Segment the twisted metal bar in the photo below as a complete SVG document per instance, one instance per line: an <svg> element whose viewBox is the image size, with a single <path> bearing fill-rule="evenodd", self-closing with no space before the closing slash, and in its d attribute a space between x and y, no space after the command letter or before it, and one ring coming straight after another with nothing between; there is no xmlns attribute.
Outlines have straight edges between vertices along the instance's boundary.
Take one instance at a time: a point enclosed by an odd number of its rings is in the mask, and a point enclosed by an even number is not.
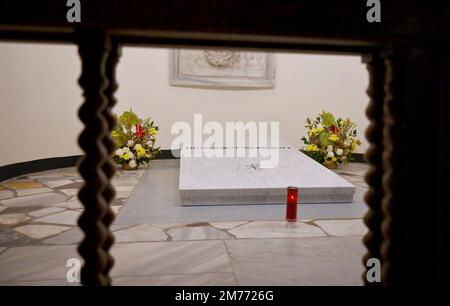
<svg viewBox="0 0 450 306"><path fill-rule="evenodd" d="M381 259L380 249L382 241L381 224L383 217L381 207L381 202L383 197L382 182L382 177L383 171L382 167L383 141L383 100L384 94L383 90L384 80L384 64L377 54L373 53L366 56L363 59L366 64L369 75L369 84L366 92L369 97L369 103L366 111L366 115L370 122L365 134L366 138L370 145L365 154L365 158L370 167L365 176L365 180L369 188L364 197L366 203L369 209L364 218L364 222L369 231L363 238L363 242L367 249L367 253L363 257L362 261L366 269L363 275L363 280L366 285L379 285L379 283L369 283L367 277L367 261L371 258Z"/></svg>
<svg viewBox="0 0 450 306"><path fill-rule="evenodd" d="M78 43L79 51L82 62L82 72L79 83L83 90L84 102L79 111L79 117L85 126L79 138L78 142L85 155L78 167L80 175L84 178L85 183L78 193L78 198L84 206L84 210L78 221L79 226L86 235L78 247L78 251L85 261L81 271L81 284L86 285L107 285L111 283L108 273L111 263L111 258L108 252L110 235L108 222L104 223L104 217L109 222L109 201L114 192L108 189L111 173L105 174L103 167L110 157L109 150L105 145L104 140L109 132L109 125L104 116L105 109L109 103L104 93L108 83L105 72L107 56L111 46L110 38L104 31L96 30L80 31ZM104 194L108 195L106 199Z"/></svg>
<svg viewBox="0 0 450 306"><path fill-rule="evenodd" d="M108 86L105 91L105 94L108 100L108 104L102 114L108 125L108 131L103 138L103 144L107 150L110 157L115 152L115 143L111 135L111 131L117 126L116 118L112 112L112 108L116 105L117 101L114 94L118 88L118 84L116 80L116 69L121 53L120 47L116 41L112 41L111 49L106 64L106 75L108 79ZM111 159L106 160L103 165L102 169L108 180L108 182L103 192L103 197L107 203L112 203L116 193L111 181L116 171L115 165ZM109 232L103 244L103 249L107 255L108 261L103 273L107 276L114 264L114 259L108 252L114 242L114 238L113 233ZM108 227L112 224L115 218L115 215L109 205L102 220L104 226Z"/></svg>

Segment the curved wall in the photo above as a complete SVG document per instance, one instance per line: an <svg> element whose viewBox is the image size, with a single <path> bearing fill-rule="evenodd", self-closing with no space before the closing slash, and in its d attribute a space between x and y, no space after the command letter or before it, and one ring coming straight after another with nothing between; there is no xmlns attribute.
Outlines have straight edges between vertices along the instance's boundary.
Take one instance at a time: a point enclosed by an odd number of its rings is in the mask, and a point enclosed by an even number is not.
<svg viewBox="0 0 450 306"><path fill-rule="evenodd" d="M161 128L158 144L164 149L169 149L173 137L170 133L171 124L179 120L192 122L194 113L203 113L203 121L279 121L281 138L292 145L299 145L299 140L304 134L304 124L306 116L314 116L324 108L340 116L350 116L359 126L360 137L363 142L360 153L368 146L363 133L368 124L364 114L368 99L365 94L368 78L367 71L358 56L335 56L295 54L276 54L276 89L254 90L226 90L186 88L169 86L169 53L168 49L125 48L118 69L119 88L117 95L119 102L115 110L120 112L131 107L142 116L152 116ZM0 43L0 134L1 144L0 166L21 162L52 157L77 155L82 153L75 142L82 127L76 115L82 99L81 92L77 82L81 71L76 46L58 45Z"/></svg>

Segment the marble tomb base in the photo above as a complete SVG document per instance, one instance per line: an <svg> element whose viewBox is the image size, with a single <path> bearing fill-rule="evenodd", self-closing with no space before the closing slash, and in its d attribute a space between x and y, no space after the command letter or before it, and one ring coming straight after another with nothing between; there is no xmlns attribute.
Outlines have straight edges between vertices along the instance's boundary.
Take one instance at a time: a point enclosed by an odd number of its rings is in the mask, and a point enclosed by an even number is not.
<svg viewBox="0 0 450 306"><path fill-rule="evenodd" d="M291 186L299 187L299 203L339 203L352 202L355 188L352 184L291 146L279 146L279 161L278 166L271 168L260 168L261 157L186 157L182 153L180 167L179 188L182 206L218 205L286 204L286 187Z"/></svg>

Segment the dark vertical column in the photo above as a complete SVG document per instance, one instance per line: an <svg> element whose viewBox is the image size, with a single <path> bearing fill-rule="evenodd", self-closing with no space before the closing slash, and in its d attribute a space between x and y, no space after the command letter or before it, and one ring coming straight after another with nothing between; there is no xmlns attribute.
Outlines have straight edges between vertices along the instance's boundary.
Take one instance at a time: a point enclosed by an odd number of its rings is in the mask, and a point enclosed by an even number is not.
<svg viewBox="0 0 450 306"><path fill-rule="evenodd" d="M383 144L384 148L383 161L383 198L382 202L383 218L382 224L383 240L381 247L382 265L382 281L384 286L391 285L391 266L396 264L395 259L392 258L395 250L392 244L398 242L392 230L392 226L393 217L397 227L401 220L395 218L394 206L400 207L402 201L401 196L403 191L396 189L401 181L402 163L402 151L401 122L402 99L400 73L401 67L399 63L401 59L394 57L396 56L391 54L385 59L386 70L384 90L385 90L384 105L384 115Z"/></svg>
<svg viewBox="0 0 450 306"><path fill-rule="evenodd" d="M439 167L437 174L439 178L437 187L440 191L438 199L439 206L436 212L436 221L435 226L437 239L438 243L434 251L439 255L434 262L435 265L436 277L440 284L446 284L450 283L450 228L449 224L450 214L450 125L450 44L440 50L438 55L440 59L440 70L439 74L440 78L439 101L440 106L439 115L439 145L437 158Z"/></svg>
<svg viewBox="0 0 450 306"><path fill-rule="evenodd" d="M364 199L369 209L364 218L364 222L368 228L368 232L363 238L363 242L367 249L367 252L363 258L362 263L366 267L367 261L371 258L376 258L381 260L380 249L382 240L381 227L382 217L381 203L383 195L382 184L382 177L383 171L382 167L383 141L383 104L384 92L383 88L384 84L384 63L377 52L363 56L363 62L366 63L369 76L369 84L366 92L369 97L369 103L366 111L366 115L370 122L365 134L370 146L366 152L365 158L369 166L368 172L366 173L365 180L369 187ZM367 269L362 276L366 285L379 285L379 283L369 283L366 276Z"/></svg>
<svg viewBox="0 0 450 306"><path fill-rule="evenodd" d="M114 196L114 190L110 184L110 179L113 172L109 163L111 147L109 136L110 128L115 123L108 117L108 99L104 92L108 87L108 82L106 70L108 55L111 48L111 38L103 31L97 30L79 31L77 41L82 64L82 72L79 83L83 90L84 102L79 111L79 117L85 126L78 140L80 146L86 154L79 165L79 172L86 182L77 195L84 207L84 211L77 222L85 235L78 248L80 254L84 260L84 264L81 270L81 281L83 285L107 285L111 283L108 272L112 265L113 261L108 251L113 241L109 227L113 217L110 211L109 202Z"/></svg>
<svg viewBox="0 0 450 306"><path fill-rule="evenodd" d="M386 70L384 111L383 198L382 202L383 216L382 228L383 238L381 250L382 262L382 285L404 285L408 284L423 285L437 284L449 270L442 274L446 261L442 258L443 246L449 243L448 236L441 236L442 231L448 231L449 226L448 217L445 223L441 213L448 210L448 192L449 186L444 187L442 183L448 181L448 173L444 173L441 169L448 169L450 159L442 157L440 151L448 147L448 140L442 135L449 135L445 129L447 116L440 113L449 102L445 90L442 60L438 47L416 47L404 46L400 49L396 47L385 59Z"/></svg>
<svg viewBox="0 0 450 306"><path fill-rule="evenodd" d="M116 104L117 100L114 95L118 88L118 84L116 78L116 69L121 53L121 48L117 41L113 40L111 44L111 50L106 62L106 76L108 80L108 86L105 91L105 93L108 103L104 109L102 114L108 125L108 131L103 138L103 144L108 152L109 156L113 155L115 150L115 141L112 139L111 132L116 126L117 122L112 110ZM108 181L102 195L107 203L110 204L113 200L115 196L115 191L111 182L116 170L116 166L110 157L105 162L102 167L102 169ZM108 262L104 270L104 274L107 276L114 264L114 259L108 253L114 242L114 238L111 232L109 232L103 245L103 249L108 255ZM104 226L109 227L115 219L115 215L109 205L102 220Z"/></svg>

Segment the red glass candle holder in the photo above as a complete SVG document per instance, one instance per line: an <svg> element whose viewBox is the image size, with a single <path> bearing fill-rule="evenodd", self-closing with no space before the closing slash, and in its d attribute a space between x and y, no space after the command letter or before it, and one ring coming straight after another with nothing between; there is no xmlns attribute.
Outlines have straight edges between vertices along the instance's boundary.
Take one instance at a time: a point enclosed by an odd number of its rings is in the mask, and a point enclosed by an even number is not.
<svg viewBox="0 0 450 306"><path fill-rule="evenodd" d="M298 193L298 188L296 187L288 187L287 189L287 193L286 214L286 221L291 222L296 222L297 220L297 213Z"/></svg>

